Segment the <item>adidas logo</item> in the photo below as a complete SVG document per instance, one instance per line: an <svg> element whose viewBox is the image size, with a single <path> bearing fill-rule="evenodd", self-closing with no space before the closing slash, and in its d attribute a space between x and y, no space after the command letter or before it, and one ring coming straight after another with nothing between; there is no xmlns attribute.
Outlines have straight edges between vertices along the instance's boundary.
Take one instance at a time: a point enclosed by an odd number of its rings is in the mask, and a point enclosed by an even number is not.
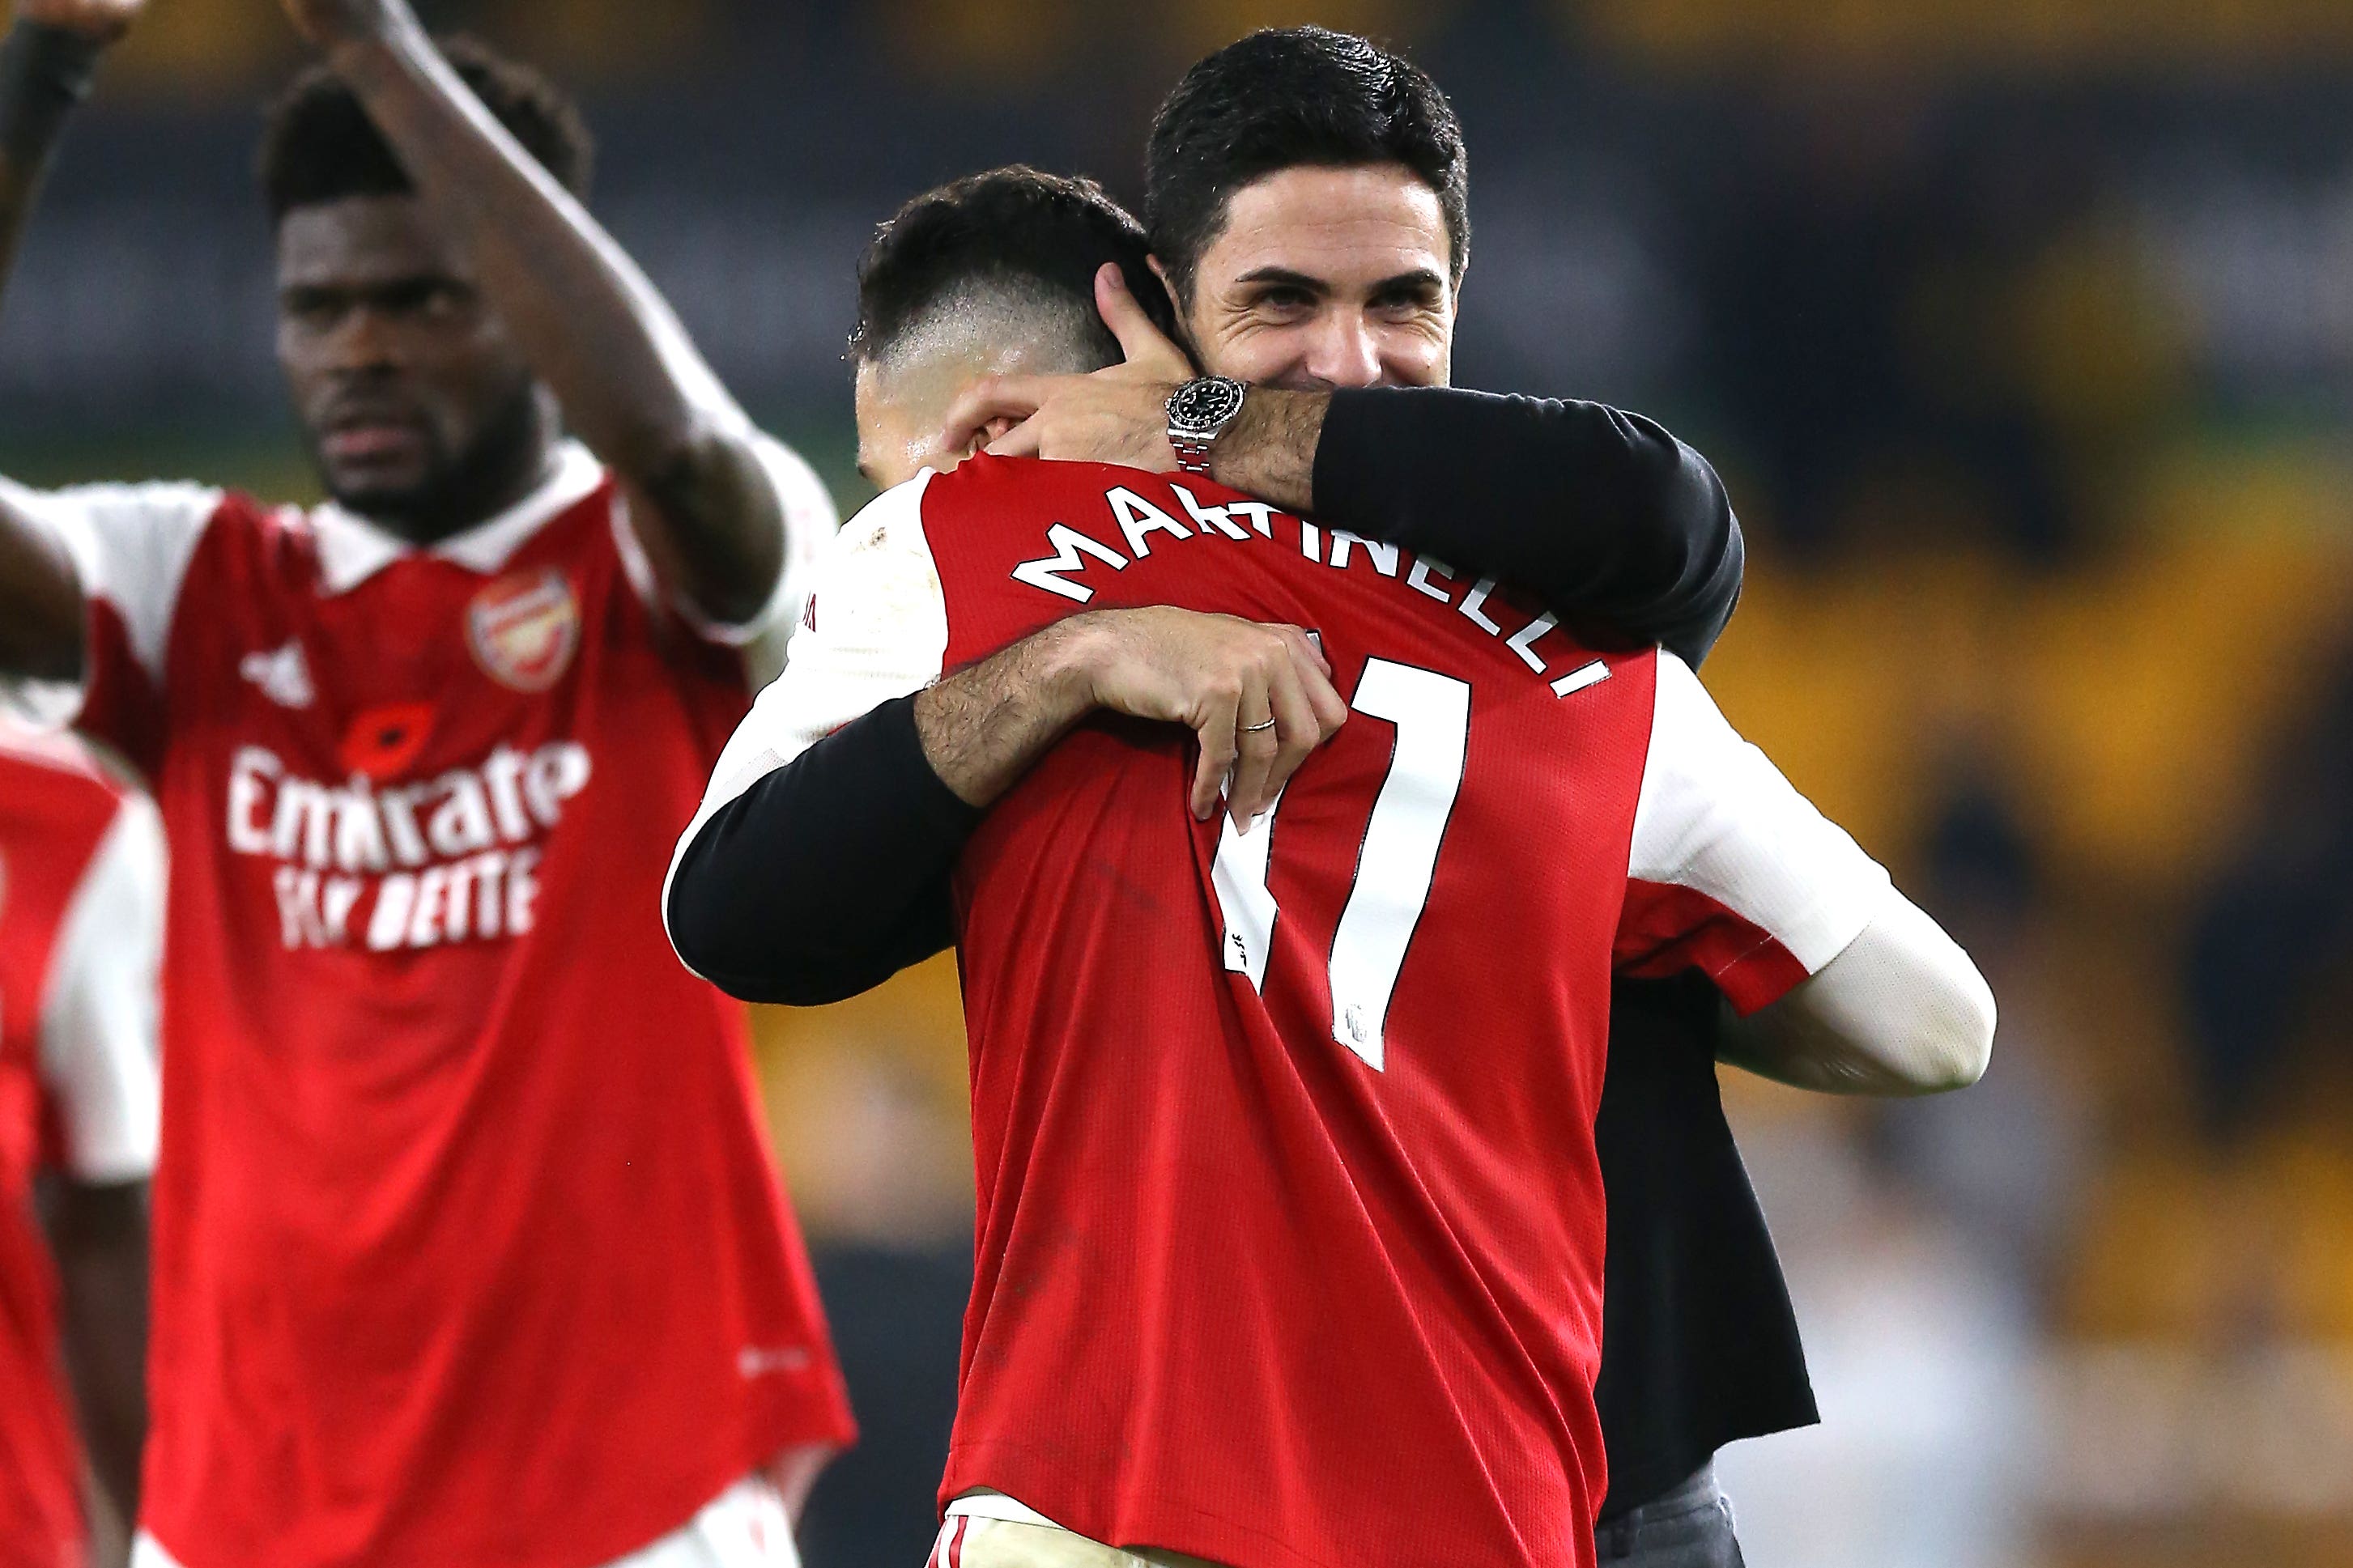
<svg viewBox="0 0 2353 1568"><path fill-rule="evenodd" d="M295 640L274 650L248 654L240 661L239 673L280 706L298 710L309 708L315 700L315 691L301 645Z"/></svg>

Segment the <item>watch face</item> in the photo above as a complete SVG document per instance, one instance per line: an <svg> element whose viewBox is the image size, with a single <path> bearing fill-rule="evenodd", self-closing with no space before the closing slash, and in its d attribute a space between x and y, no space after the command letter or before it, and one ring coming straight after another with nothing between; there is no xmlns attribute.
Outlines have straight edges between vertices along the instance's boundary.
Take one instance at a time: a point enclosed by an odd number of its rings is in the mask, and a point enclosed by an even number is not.
<svg viewBox="0 0 2353 1568"><path fill-rule="evenodd" d="M1167 408L1171 427L1187 433L1213 434L1240 411L1245 388L1239 383L1227 378L1212 377L1196 380L1177 389L1169 399Z"/></svg>

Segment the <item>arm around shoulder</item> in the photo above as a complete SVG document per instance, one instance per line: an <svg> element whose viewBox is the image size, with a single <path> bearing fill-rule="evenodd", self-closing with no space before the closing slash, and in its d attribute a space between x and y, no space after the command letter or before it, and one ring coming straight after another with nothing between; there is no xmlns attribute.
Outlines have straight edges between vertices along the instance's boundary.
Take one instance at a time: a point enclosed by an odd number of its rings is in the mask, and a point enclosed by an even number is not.
<svg viewBox="0 0 2353 1568"><path fill-rule="evenodd" d="M1333 393L1317 434L1313 471L1314 510L1332 521L1522 586L1572 626L1632 644L1662 642L1694 666L1704 658L1733 612L1746 564L1741 530L1722 481L1703 456L1644 416L1597 403L1497 395L1455 388L1377 388Z"/></svg>

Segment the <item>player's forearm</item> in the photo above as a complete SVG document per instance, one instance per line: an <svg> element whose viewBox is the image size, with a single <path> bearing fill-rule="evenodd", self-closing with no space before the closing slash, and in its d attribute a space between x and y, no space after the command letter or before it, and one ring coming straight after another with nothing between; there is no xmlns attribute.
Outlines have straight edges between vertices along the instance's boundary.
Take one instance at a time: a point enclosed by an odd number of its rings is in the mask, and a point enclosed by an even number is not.
<svg viewBox="0 0 2353 1568"><path fill-rule="evenodd" d="M59 1183L46 1207L64 1297L65 1352L92 1469L126 1523L137 1519L141 1455L146 1430L145 1371L147 1339L148 1242L144 1184L95 1186Z"/></svg>
<svg viewBox="0 0 2353 1568"><path fill-rule="evenodd" d="M1723 486L1705 459L1650 420L1598 404L1492 395L1452 388L1385 388L1329 394L1310 446L1312 510L1332 522L1523 588L1573 627L1635 643L1662 642L1695 667L1719 636L1737 597L1745 561L1740 530ZM1293 464L1308 420L1277 400L1267 427L1288 427ZM1276 480L1297 479L1261 455L1240 466L1265 466Z"/></svg>
<svg viewBox="0 0 2353 1568"><path fill-rule="evenodd" d="M993 804L1097 704L1093 696L1094 617L1082 615L1056 624L925 689L914 698L913 717L924 755L943 783L968 805L978 807Z"/></svg>
<svg viewBox="0 0 2353 1568"><path fill-rule="evenodd" d="M1766 1077L1822 1092L1896 1096L1934 1093L1968 1086L1982 1076L1989 1058L1996 1020L1995 998L1966 952L1924 912L1891 889L1885 904L1857 939L1813 976L1750 1018L1729 1021L1719 1049L1723 1059Z"/></svg>
<svg viewBox="0 0 2353 1568"><path fill-rule="evenodd" d="M17 22L0 46L0 288L5 288L24 231L72 110L89 94L106 41L81 31L29 22Z"/></svg>
<svg viewBox="0 0 2353 1568"><path fill-rule="evenodd" d="M341 44L330 55L334 68L354 88L436 216L465 247L491 300L560 402L571 426L648 500L668 538L649 542L693 601L719 620L742 620L764 605L783 565L783 522L773 488L752 448L752 424L697 351L674 312L617 242L486 111L413 23L398 22L379 37Z"/></svg>
<svg viewBox="0 0 2353 1568"><path fill-rule="evenodd" d="M1314 510L1313 486L1317 452L1332 396L1327 393L1293 392L1272 387L1253 387L1245 399L1242 409L1211 448L1211 477L1225 485L1300 514Z"/></svg>

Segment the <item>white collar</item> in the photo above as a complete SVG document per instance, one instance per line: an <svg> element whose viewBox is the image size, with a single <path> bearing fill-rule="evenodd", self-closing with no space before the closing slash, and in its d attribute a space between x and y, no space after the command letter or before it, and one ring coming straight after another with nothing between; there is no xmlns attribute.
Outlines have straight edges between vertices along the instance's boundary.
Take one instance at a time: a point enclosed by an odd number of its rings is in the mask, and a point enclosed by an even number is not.
<svg viewBox="0 0 2353 1568"><path fill-rule="evenodd" d="M605 467L577 440L567 440L558 447L551 474L533 492L501 513L431 546L427 552L483 574L495 573L548 521L590 495L605 480ZM418 552L417 548L362 517L331 501L312 510L308 518L317 541L323 589L331 595L349 592L394 562Z"/></svg>

